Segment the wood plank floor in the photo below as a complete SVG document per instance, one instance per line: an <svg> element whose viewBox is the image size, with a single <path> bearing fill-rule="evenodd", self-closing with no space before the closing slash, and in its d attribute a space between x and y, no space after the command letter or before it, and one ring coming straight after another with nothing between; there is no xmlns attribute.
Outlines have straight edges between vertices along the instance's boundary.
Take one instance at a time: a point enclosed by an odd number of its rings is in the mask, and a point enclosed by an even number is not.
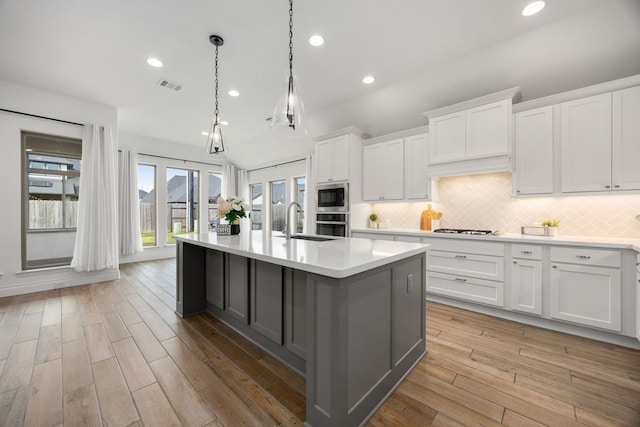
<svg viewBox="0 0 640 427"><path fill-rule="evenodd" d="M305 379L207 314L181 319L174 314L175 282L175 260L165 260L122 265L120 280L0 299L0 426L141 426L181 425L186 426L297 426L305 420ZM524 325L437 304L427 303L427 354L369 422L369 426L583 426L640 426L640 352Z"/></svg>

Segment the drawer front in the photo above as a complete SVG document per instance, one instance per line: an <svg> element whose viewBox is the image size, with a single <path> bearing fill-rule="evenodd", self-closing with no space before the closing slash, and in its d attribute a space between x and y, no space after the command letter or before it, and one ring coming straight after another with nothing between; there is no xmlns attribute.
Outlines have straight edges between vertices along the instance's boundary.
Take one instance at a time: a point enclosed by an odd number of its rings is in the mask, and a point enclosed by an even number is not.
<svg viewBox="0 0 640 427"><path fill-rule="evenodd" d="M500 243L480 241L466 240L455 238L422 238L420 242L432 245L432 249L451 252L458 252L483 255L500 256L504 256L504 244Z"/></svg>
<svg viewBox="0 0 640 427"><path fill-rule="evenodd" d="M395 238L396 241L406 242L415 243L421 243L421 238L417 236L400 235L396 235Z"/></svg>
<svg viewBox="0 0 640 427"><path fill-rule="evenodd" d="M484 304L501 307L504 307L504 286L503 282L490 281L481 279L465 277L434 272L427 272L427 292Z"/></svg>
<svg viewBox="0 0 640 427"><path fill-rule="evenodd" d="M529 245L513 244L511 250L512 258L542 260L542 247L535 245Z"/></svg>
<svg viewBox="0 0 640 427"><path fill-rule="evenodd" d="M394 235L388 234L376 233L356 232L352 232L350 237L357 238L364 238L374 240L382 240L393 241L394 239Z"/></svg>
<svg viewBox="0 0 640 427"><path fill-rule="evenodd" d="M558 247L551 247L551 262L558 262L576 264L620 268L621 266L621 253L618 251L595 249Z"/></svg>
<svg viewBox="0 0 640 427"><path fill-rule="evenodd" d="M446 252L435 250L429 250L427 258L427 269L431 271L463 276L470 277L474 277L489 280L500 281L504 281L504 259L500 257L462 253Z"/></svg>

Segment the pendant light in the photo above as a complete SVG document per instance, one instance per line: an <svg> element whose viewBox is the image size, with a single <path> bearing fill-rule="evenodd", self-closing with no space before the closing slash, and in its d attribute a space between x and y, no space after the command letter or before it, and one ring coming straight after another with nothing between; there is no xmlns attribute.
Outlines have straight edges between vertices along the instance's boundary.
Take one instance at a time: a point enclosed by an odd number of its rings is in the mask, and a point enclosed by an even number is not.
<svg viewBox="0 0 640 427"><path fill-rule="evenodd" d="M303 101L299 89L297 76L294 72L293 67L293 0L289 0L289 68L287 72L284 86L275 108L270 127L271 131L283 136L300 136L308 133L305 122Z"/></svg>
<svg viewBox="0 0 640 427"><path fill-rule="evenodd" d="M211 35L209 39L212 44L215 45L215 104L214 117L207 138L206 151L210 154L218 154L225 151L224 146L223 137L219 115L218 96L218 52L219 46L223 46L224 42L223 38L216 35Z"/></svg>

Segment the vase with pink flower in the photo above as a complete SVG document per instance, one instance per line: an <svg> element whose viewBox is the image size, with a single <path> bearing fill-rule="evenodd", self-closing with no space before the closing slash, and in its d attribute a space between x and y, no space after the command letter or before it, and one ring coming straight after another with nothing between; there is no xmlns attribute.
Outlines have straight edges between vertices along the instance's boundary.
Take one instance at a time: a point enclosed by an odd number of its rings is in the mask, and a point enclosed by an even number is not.
<svg viewBox="0 0 640 427"><path fill-rule="evenodd" d="M243 200L244 199L234 196L225 199L221 197L217 199L218 205L216 213L217 217L224 218L230 225L230 234L234 235L240 233L240 218L246 218L249 207Z"/></svg>

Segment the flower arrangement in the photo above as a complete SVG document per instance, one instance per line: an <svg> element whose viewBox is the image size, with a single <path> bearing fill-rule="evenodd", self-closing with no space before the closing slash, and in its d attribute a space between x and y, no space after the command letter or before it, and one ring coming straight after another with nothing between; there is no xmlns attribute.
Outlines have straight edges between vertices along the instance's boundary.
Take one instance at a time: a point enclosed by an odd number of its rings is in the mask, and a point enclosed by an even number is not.
<svg viewBox="0 0 640 427"><path fill-rule="evenodd" d="M242 198L232 196L226 199L221 197L217 199L218 207L216 213L217 217L224 218L231 224L240 218L247 218L247 211L249 210L249 206L243 202Z"/></svg>

